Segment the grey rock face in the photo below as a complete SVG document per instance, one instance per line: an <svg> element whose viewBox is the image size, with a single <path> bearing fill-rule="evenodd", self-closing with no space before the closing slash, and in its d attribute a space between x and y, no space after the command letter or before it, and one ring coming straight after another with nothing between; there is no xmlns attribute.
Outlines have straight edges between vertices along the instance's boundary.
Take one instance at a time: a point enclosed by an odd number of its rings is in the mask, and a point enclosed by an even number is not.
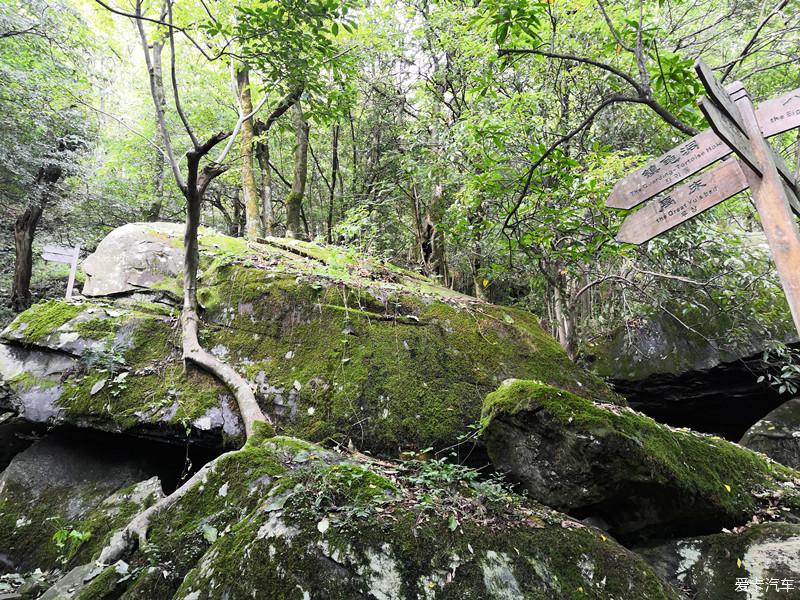
<svg viewBox="0 0 800 600"><path fill-rule="evenodd" d="M777 598L789 598L796 599L800 597L800 525L784 523L765 523L749 527L737 533L722 533L703 537L680 539L636 549L652 566L659 575L696 600L763 600Z"/></svg>
<svg viewBox="0 0 800 600"><path fill-rule="evenodd" d="M98 439L79 432L54 432L16 455L0 476L0 551L6 564L16 568L47 570L57 565L63 549L58 549L52 537L59 530L87 533L90 539L104 535L117 520L127 520L131 508L123 511L123 504L139 506L147 497L156 498L161 495L161 487L157 478L152 477L156 469L151 460L135 452L130 454L121 447L112 448L98 443ZM140 487L133 484L146 480Z"/></svg>
<svg viewBox="0 0 800 600"><path fill-rule="evenodd" d="M103 239L98 246L96 252L88 257L82 265L87 277L83 290L85 296L99 296L117 294L152 287L164 279L173 278L181 272L183 262L182 249L183 226L179 224L165 223L131 223L116 229Z"/></svg>
<svg viewBox="0 0 800 600"><path fill-rule="evenodd" d="M800 469L800 397L788 401L771 412L751 427L744 435L739 443L743 446L765 454L776 461L796 469Z"/></svg>

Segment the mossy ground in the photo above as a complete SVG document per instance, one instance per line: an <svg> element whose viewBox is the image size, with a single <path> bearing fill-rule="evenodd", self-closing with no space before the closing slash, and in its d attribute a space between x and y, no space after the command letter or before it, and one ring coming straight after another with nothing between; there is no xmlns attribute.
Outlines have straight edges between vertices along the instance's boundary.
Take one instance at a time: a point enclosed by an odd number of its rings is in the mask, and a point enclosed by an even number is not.
<svg viewBox="0 0 800 600"><path fill-rule="evenodd" d="M635 442L630 445L632 454L628 457L631 467L647 473L649 481L655 484L667 483L691 496L703 497L719 506L729 515L741 520L763 508L769 499L781 498L785 506L795 509L800 508L800 499L793 489L800 473L771 461L763 456L717 437L672 428L627 408L597 403L540 382L516 380L507 383L485 398L481 421L484 429L499 415L515 415L522 412L543 411L566 428L585 434L601 436L616 436Z"/></svg>

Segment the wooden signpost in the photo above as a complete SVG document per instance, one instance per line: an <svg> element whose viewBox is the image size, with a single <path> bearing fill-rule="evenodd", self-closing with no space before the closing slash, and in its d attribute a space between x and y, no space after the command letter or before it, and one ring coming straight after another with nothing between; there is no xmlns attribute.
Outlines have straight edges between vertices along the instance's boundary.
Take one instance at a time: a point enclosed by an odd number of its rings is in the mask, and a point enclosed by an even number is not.
<svg viewBox="0 0 800 600"><path fill-rule="evenodd" d="M800 126L800 89L767 101L755 109L742 84L738 82L724 87L716 80L710 68L698 59L695 67L708 95L700 100L700 107L711 127L656 159L617 183L606 203L608 207L629 209L649 200L643 207L627 217L617 236L618 241L641 244L746 189L750 189L797 328L800 333L800 233L792 212L800 214L797 184L791 170L771 146L766 138ZM654 197L732 153L736 155L661 196Z"/></svg>
<svg viewBox="0 0 800 600"><path fill-rule="evenodd" d="M608 207L630 209L637 205L680 182L684 179L730 154L732 150L710 129L702 132L649 163L642 168L621 180L615 185L606 203ZM769 137L800 126L800 88L761 104L756 111L758 122L764 136ZM737 83L725 89L743 90L741 84Z"/></svg>
<svg viewBox="0 0 800 600"><path fill-rule="evenodd" d="M45 245L42 256L44 260L70 264L70 269L66 292L66 299L69 300L71 299L80 251L80 245L75 246L74 248L51 245Z"/></svg>

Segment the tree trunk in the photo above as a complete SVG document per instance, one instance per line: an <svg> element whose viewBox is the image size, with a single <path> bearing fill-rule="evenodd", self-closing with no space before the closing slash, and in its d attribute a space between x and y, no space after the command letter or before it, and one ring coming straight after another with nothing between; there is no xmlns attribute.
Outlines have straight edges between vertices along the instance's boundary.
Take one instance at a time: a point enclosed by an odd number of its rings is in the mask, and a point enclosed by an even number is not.
<svg viewBox="0 0 800 600"><path fill-rule="evenodd" d="M55 185L62 176L63 166L54 160L40 168L32 188L32 196L24 212L16 218L14 230L15 246L15 268L9 305L16 311L26 310L31 304L30 282L32 274L32 247L36 229L45 207L48 201L53 194ZM59 143L57 153L75 149L62 140Z"/></svg>
<svg viewBox="0 0 800 600"><path fill-rule="evenodd" d="M558 285L554 286L553 293L553 311L556 323L556 338L569 357L573 360L577 354L577 331L575 310L570 300L563 277L557 274Z"/></svg>
<svg viewBox="0 0 800 600"><path fill-rule="evenodd" d="M148 210L146 216L148 222L159 221L163 205L164 191L164 158L160 151L155 151L155 162L154 192L155 197Z"/></svg>
<svg viewBox="0 0 800 600"><path fill-rule="evenodd" d="M259 200L257 193L253 165L253 140L254 134L253 119L249 118L242 123L240 134L242 160L240 169L242 193L245 209L245 237L249 240L255 240L259 234L260 219ZM237 72L237 83L241 110L246 115L252 113L253 109L248 67L244 67Z"/></svg>
<svg viewBox="0 0 800 600"><path fill-rule="evenodd" d="M185 361L190 362L209 372L221 380L235 396L248 439L253 435L255 422L269 422L257 403L254 393L247 381L230 366L207 351L200 345L198 336L199 322L199 307L197 299L197 272L199 263L198 234L203 196L211 180L225 171L225 167L211 162L199 173L199 161L220 141L228 134L219 134L213 137L202 146L187 153L187 181L183 191L187 201L186 222L184 237L183 308L181 315L183 355Z"/></svg>
<svg viewBox="0 0 800 600"><path fill-rule="evenodd" d="M294 172L292 186L286 202L287 220L287 237L299 237L301 229L301 209L306 185L308 165L308 147L309 125L304 117L300 101L296 100L292 108L292 118L296 141L294 155Z"/></svg>
<svg viewBox="0 0 800 600"><path fill-rule="evenodd" d="M426 274L438 278L442 285L448 285L448 277L444 243L444 235L438 226L438 217L443 201L443 185L437 182L433 188L431 199L422 227L422 235L421 252Z"/></svg>
<svg viewBox="0 0 800 600"><path fill-rule="evenodd" d="M481 300L487 300L486 287L484 284L484 276L481 272L483 267L482 254L482 245L479 239L473 244L473 248L471 262L471 267L473 283L473 288L474 296Z"/></svg>
<svg viewBox="0 0 800 600"><path fill-rule="evenodd" d="M331 176L329 194L329 202L326 229L326 238L328 245L333 243L332 229L334 212L334 205L336 185L339 172L339 155L338 151L340 126L336 123L332 128L332 148L331 171Z"/></svg>
<svg viewBox="0 0 800 600"><path fill-rule="evenodd" d="M274 221L273 194L273 183L270 162L269 135L269 131L265 131L262 135L262 139L257 142L256 147L256 156L258 161L261 177L260 196L261 202L262 228L266 235L273 236Z"/></svg>
<svg viewBox="0 0 800 600"><path fill-rule="evenodd" d="M146 214L146 221L153 222L159 220L163 204L164 184L164 155L160 149L155 149L155 166L154 189L155 197ZM166 108L166 99L164 93L163 78L162 55L164 44L162 40L156 38L151 45L152 66L153 72L152 76L155 83L154 89L157 97L154 97L154 102L158 102L162 111ZM164 7L161 14L162 21L166 15L166 8ZM156 124L158 127L158 119L156 115Z"/></svg>
<svg viewBox="0 0 800 600"><path fill-rule="evenodd" d="M273 183L270 160L269 133L273 124L291 107L298 101L304 90L304 86L300 85L291 88L274 109L264 122L258 121L254 122L254 132L261 137L256 146L256 153L261 173L261 186L260 193L262 208L263 230L268 235L272 235L275 222L273 201L274 195Z"/></svg>
<svg viewBox="0 0 800 600"><path fill-rule="evenodd" d="M30 282L32 274L32 264L33 260L32 247L35 231L43 210L41 205L37 204L27 207L23 213L17 217L14 229L14 236L16 256L14 276L10 304L13 310L20 312L28 308L31 304Z"/></svg>

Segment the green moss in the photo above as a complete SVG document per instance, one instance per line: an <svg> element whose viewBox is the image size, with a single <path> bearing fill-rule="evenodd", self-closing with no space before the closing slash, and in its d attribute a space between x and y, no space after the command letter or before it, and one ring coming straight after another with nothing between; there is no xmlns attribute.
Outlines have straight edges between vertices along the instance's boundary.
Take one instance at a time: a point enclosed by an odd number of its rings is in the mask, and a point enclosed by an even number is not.
<svg viewBox="0 0 800 600"><path fill-rule="evenodd" d="M416 496L413 489L404 487L402 494L382 495L383 503L375 504L376 497L363 496L351 482L367 472L384 482L385 491L395 491L396 486L364 465L331 465L319 461L307 463L279 484L281 503L247 512L197 558L196 566L183 577L174 597L241 599L257 594L264 599L302 598L305 591L313 597L323 592L329 598L362 597L369 586L376 597L390 593L399 597L425 597L434 592L436 598L459 600L509 595L513 581L516 597L534 599L631 597L650 599L676 598L645 564L594 529L562 526L562 516L551 519L517 519L515 524L486 527L479 520L479 514L458 514L459 524L454 530L445 515L419 513L407 501ZM381 509L359 519L357 507L369 502ZM329 477L332 472L348 475L334 483ZM326 517L331 524L321 530L319 524ZM454 500L453 506L463 506L466 500ZM352 515L345 527L344 514ZM497 576L486 575L495 567ZM339 492L332 495L329 484Z"/></svg>
<svg viewBox="0 0 800 600"><path fill-rule="evenodd" d="M113 339L119 327L119 320L112 318L92 318L87 320L76 322L72 328L72 330L80 334L81 338L94 340Z"/></svg>
<svg viewBox="0 0 800 600"><path fill-rule="evenodd" d="M751 514L761 505L753 492L766 489L784 493L781 482L790 481L800 476L796 471L766 460L763 456L718 438L670 428L632 410L599 404L540 382L519 380L508 382L485 399L481 421L484 429L501 414L513 415L541 410L564 427L580 432L602 436L614 435L631 441L629 463L648 475L648 482L673 482L686 493L711 499L732 515L742 516ZM787 505L795 505L799 500L793 496L787 496Z"/></svg>
<svg viewBox="0 0 800 600"><path fill-rule="evenodd" d="M32 343L52 333L82 312L86 305L80 303L55 300L51 300L37 303L17 317L14 322L10 325L10 329L21 334L24 341Z"/></svg>
<svg viewBox="0 0 800 600"><path fill-rule="evenodd" d="M9 380L8 382L15 390L30 390L34 388L43 389L49 389L55 387L60 384L57 380L36 376L27 372L22 372Z"/></svg>
<svg viewBox="0 0 800 600"><path fill-rule="evenodd" d="M106 568L75 596L75 600L106 600L114 590L120 577L113 565Z"/></svg>
<svg viewBox="0 0 800 600"><path fill-rule="evenodd" d="M113 515L108 506L101 503L110 493L95 486L84 486L77 490L73 487L53 486L37 497L32 497L24 487L14 482L6 482L0 501L0 537L3 552L28 571L37 568L48 570L57 566L76 564L89 559L100 548L112 530L122 526L141 507L131 502L122 502L114 507ZM57 546L53 537L60 530L73 530L88 534L88 539L84 541L68 540L63 549ZM76 493L80 493L82 506L96 506L83 517L71 518L67 516L67 510Z"/></svg>
<svg viewBox="0 0 800 600"><path fill-rule="evenodd" d="M107 425L113 423L122 431L151 421L178 424L189 423L204 415L211 409L220 407L221 400L228 392L213 376L196 369L186 370L182 363L174 362L162 366L151 374L130 376L120 383L104 372L95 372L86 376L69 380L65 386L58 403L68 415L88 420L94 419ZM106 383L101 390L92 395L91 390L96 383L105 379Z"/></svg>
<svg viewBox="0 0 800 600"><path fill-rule="evenodd" d="M557 343L544 333L534 317L525 312L486 305L457 308L438 300L424 301L409 293L395 293L379 300L366 289L298 283L296 277L272 274L235 264L218 264L206 279L200 297L206 309L206 319L218 325L206 327L202 342L209 348L221 344L231 352L226 357L252 380L258 379L272 390L282 390L283 401L290 395L298 407L278 420L279 431L318 442L328 436L344 442L349 438L361 447L392 454L402 449L449 445L479 418L481 399L508 376L537 378L614 402L621 402L600 381L583 372L569 361ZM276 397L274 392L268 392L267 403Z"/></svg>

